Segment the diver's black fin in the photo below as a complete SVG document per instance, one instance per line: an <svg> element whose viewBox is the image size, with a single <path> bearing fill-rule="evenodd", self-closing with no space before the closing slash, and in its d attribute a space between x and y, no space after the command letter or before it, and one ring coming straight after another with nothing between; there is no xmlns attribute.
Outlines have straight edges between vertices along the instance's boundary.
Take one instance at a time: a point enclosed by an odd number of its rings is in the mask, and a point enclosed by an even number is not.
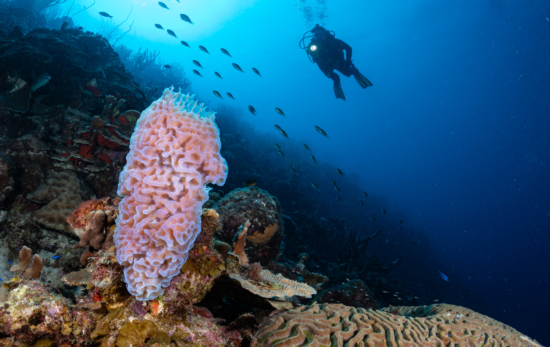
<svg viewBox="0 0 550 347"><path fill-rule="evenodd" d="M373 85L366 77L359 73L358 73L354 75L354 76L356 80L363 89L365 89L370 86L374 86Z"/></svg>
<svg viewBox="0 0 550 347"><path fill-rule="evenodd" d="M343 91L340 84L339 83L335 83L334 85L334 89L335 95L337 99L343 99L345 102L346 100L346 99Z"/></svg>

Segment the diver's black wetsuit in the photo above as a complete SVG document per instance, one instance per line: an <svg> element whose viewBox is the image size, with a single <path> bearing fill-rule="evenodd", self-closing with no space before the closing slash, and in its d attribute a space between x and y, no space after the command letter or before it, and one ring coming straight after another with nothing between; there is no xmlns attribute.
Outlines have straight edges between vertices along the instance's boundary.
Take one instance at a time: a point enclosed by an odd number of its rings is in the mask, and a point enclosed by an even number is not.
<svg viewBox="0 0 550 347"><path fill-rule="evenodd" d="M335 38L331 35L326 35L325 39L319 40L313 37L307 48L307 52L325 75L333 80L336 97L345 100L345 97L340 85L340 76L334 72L335 69L347 77L353 75L363 89L372 85L358 70L351 61L352 53L352 49L347 43Z"/></svg>
<svg viewBox="0 0 550 347"><path fill-rule="evenodd" d="M335 38L329 37L321 42L313 38L308 46L308 52L312 57L313 60L319 67L324 74L335 81L340 81L339 77L333 70L337 70L347 77L351 76L353 74L353 70L357 70L351 62L352 48L344 42ZM316 50L312 51L311 46L316 46ZM344 59L344 50L346 52L346 56Z"/></svg>

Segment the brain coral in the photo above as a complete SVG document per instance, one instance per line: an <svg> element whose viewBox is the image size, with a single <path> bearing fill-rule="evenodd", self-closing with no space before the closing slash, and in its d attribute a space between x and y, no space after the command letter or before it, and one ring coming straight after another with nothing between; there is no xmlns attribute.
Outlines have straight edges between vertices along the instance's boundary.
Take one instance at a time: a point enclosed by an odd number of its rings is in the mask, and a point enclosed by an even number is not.
<svg viewBox="0 0 550 347"><path fill-rule="evenodd" d="M142 113L132 137L126 165L120 176L118 194L125 197L120 203L114 239L116 245L118 262L125 267L124 278L129 291L140 300L149 300L161 295L187 259L188 253L201 229L201 209L204 202L208 200L207 183L224 184L227 176L227 163L220 153L221 144L214 114L206 112L204 106L194 101L192 96L175 93L170 89L165 89L163 96Z"/></svg>
<svg viewBox="0 0 550 347"><path fill-rule="evenodd" d="M280 347L291 346L362 346L378 347L389 346L494 346L523 346L540 347L537 343L509 326L465 308L446 304L415 307L392 307L378 311L359 309L338 304L324 304L320 306L315 304L310 306L302 306L294 310L279 313L264 320L255 336L259 346L276 346Z"/></svg>

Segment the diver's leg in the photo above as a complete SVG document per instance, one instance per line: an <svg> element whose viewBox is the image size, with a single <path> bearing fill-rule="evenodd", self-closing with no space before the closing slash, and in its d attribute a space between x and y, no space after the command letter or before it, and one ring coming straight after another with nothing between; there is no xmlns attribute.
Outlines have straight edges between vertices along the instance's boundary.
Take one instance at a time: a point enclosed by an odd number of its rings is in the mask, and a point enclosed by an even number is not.
<svg viewBox="0 0 550 347"><path fill-rule="evenodd" d="M345 96L341 87L340 82L340 77L334 72L334 68L332 65L324 64L318 64L319 67L324 74L329 78L333 80L333 87L336 97L336 98L343 99L345 102Z"/></svg>
<svg viewBox="0 0 550 347"><path fill-rule="evenodd" d="M356 80L363 89L365 89L370 86L374 86L373 85L366 77L361 74L357 68L353 65L351 65L349 69L349 70L354 76Z"/></svg>
<svg viewBox="0 0 550 347"><path fill-rule="evenodd" d="M340 83L340 79L339 75L332 71L330 75L330 78L334 81L333 86L336 98L342 99L345 101L346 99Z"/></svg>

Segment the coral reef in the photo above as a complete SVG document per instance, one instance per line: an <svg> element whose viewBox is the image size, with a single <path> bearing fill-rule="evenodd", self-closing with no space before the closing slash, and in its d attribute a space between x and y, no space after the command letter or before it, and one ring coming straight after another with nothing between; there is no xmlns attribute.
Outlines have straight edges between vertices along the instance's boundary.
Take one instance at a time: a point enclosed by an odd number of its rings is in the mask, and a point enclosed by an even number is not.
<svg viewBox="0 0 550 347"><path fill-rule="evenodd" d="M231 243L242 224L249 220L250 224L247 237L249 247L247 254L251 262L259 262L263 265L266 265L278 255L280 250L280 246L284 235L281 208L277 199L262 189L252 187L235 190L224 196L217 204L215 208L220 215L223 226L222 231L216 235L221 241Z"/></svg>
<svg viewBox="0 0 550 347"><path fill-rule="evenodd" d="M32 250L25 246L21 250L19 254L19 263L11 267L10 271L15 272L22 276L23 279L39 279L41 271L43 268L43 262L41 258L36 254L32 258L32 262L31 260Z"/></svg>
<svg viewBox="0 0 550 347"><path fill-rule="evenodd" d="M117 45L115 48L126 68L145 91L146 99L146 103L151 103L157 99L165 88L171 87L181 90L187 90L192 83L186 76L184 67L180 63L176 62L170 63L171 69L164 68L165 63L159 58L160 52L140 48L136 51L129 48L123 45Z"/></svg>
<svg viewBox="0 0 550 347"><path fill-rule="evenodd" d="M78 204L89 198L89 190L73 171L64 171L55 174L42 183L35 192L27 195L28 200L43 204L48 203L37 211L32 214L35 221L47 227L66 232L70 232L70 226L67 221L67 219Z"/></svg>
<svg viewBox="0 0 550 347"><path fill-rule="evenodd" d="M396 307L378 311L359 309L338 304L308 305L286 312L277 312L262 322L256 335L258 346L296 346L300 345L317 346L362 346L408 346L412 345L423 346L439 345L444 346L467 345L476 346L485 345L539 347L536 342L504 324L465 308L449 305L437 305L417 307Z"/></svg>
<svg viewBox="0 0 550 347"><path fill-rule="evenodd" d="M337 303L358 308L371 309L375 310L381 307L381 305L378 301L373 293L362 280L356 279L323 291L315 297L316 302L321 303L326 303L335 304Z"/></svg>
<svg viewBox="0 0 550 347"><path fill-rule="evenodd" d="M98 35L76 29L58 30L52 30L41 28L32 31L23 36L13 34L9 36L0 35L0 64L8 75L13 78L15 82L7 82L13 85L20 80L24 82L26 86L31 86L33 79L33 71L37 74L48 73L52 78L46 85L35 91L22 87L17 92L11 92L8 99L7 94L13 87L0 94L0 98L4 103L3 107L19 112L27 112L31 106L31 100L39 101L40 107L55 107L59 104L77 109L84 103L83 94L89 93L97 96L110 94L126 100L129 108L141 110L144 106L144 94L133 80L132 76L126 71L117 54L105 39ZM24 93L33 93L28 96ZM33 108L39 107L34 104Z"/></svg>
<svg viewBox="0 0 550 347"><path fill-rule="evenodd" d="M10 196L14 189L15 180L14 179L15 169L14 165L9 158L3 155L0 155L0 206L2 206L4 201Z"/></svg>
<svg viewBox="0 0 550 347"><path fill-rule="evenodd" d="M275 275L268 270L260 270L258 276L259 281L248 280L237 274L230 274L229 276L240 283L243 288L255 294L264 298L271 298L277 300L284 301L288 298L295 296L299 296L307 298L311 298L311 296L317 294L316 290L306 284L293 281L286 278L279 274Z"/></svg>
<svg viewBox="0 0 550 347"><path fill-rule="evenodd" d="M200 231L200 217L203 203L208 199L206 183L223 185L227 175L227 165L220 153L221 144L214 116L191 98L166 88L161 99L153 103L140 117L132 138L126 166L121 174L118 194L125 197L120 204L114 239L117 247L117 259L125 268L125 278L130 292L141 300L150 300L162 294L164 289L177 274L188 257L188 253Z"/></svg>
<svg viewBox="0 0 550 347"><path fill-rule="evenodd" d="M249 265L249 261L247 256L245 252L246 241L248 232L250 226L250 222L247 220L239 229L239 230L235 235L233 242L233 246L231 250L231 255L235 255L238 259L240 265L247 266Z"/></svg>
<svg viewBox="0 0 550 347"><path fill-rule="evenodd" d="M303 253L298 255L299 261L295 263L287 262L281 262L271 261L267 267L268 269L281 274L290 279L303 282L314 288L318 291L322 289L323 285L329 281L329 278L321 274L311 272L307 269L306 264L309 258L308 253Z"/></svg>
<svg viewBox="0 0 550 347"><path fill-rule="evenodd" d="M0 2L0 30L11 33L14 27L19 27L21 34L27 33L31 30L41 27L45 27L47 23L46 16L24 5L26 1L12 0L4 0Z"/></svg>
<svg viewBox="0 0 550 347"><path fill-rule="evenodd" d="M220 255L213 248L214 244L213 233L221 228L219 217L215 211L211 209L204 209L201 218L202 230L193 247L189 253L189 257L181 269L179 275L173 278L170 284L165 290L162 300L166 306L170 313L174 313L189 310L192 304L200 302L212 287L214 281L226 268L225 263Z"/></svg>

